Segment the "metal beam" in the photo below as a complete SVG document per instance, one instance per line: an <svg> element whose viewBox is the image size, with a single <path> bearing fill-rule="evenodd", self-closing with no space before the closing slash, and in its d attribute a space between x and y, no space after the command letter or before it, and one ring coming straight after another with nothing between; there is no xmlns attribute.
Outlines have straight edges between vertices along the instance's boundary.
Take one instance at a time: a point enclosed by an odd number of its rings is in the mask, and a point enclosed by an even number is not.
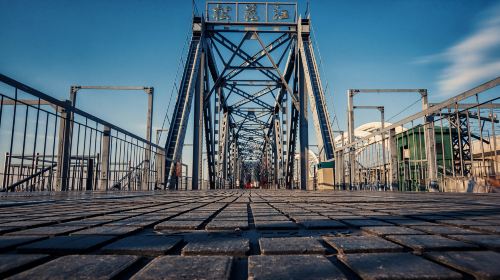
<svg viewBox="0 0 500 280"><path fill-rule="evenodd" d="M205 52L201 51L200 58L199 67L196 79L195 91L194 98L193 133L193 147L192 170L192 190L196 190L201 189L202 182L199 180L202 176L203 169L202 158L202 144L203 110L204 106L203 102L205 89L204 90L205 81L204 83L205 67Z"/></svg>
<svg viewBox="0 0 500 280"><path fill-rule="evenodd" d="M88 86L74 85L73 87L78 90L82 89L86 89L105 90L129 90L134 91L143 90L147 93L149 93L149 90L153 87L137 86Z"/></svg>
<svg viewBox="0 0 500 280"><path fill-rule="evenodd" d="M301 54L301 61L303 64L305 75L305 80L308 91L310 105L317 137L317 141L319 149L325 151L321 159L322 160L326 160L334 158L333 134L330 122L330 118L326 103L323 86L322 85L319 70L310 38L310 28L308 19L303 19L299 27L299 50Z"/></svg>
<svg viewBox="0 0 500 280"><path fill-rule="evenodd" d="M36 106L41 105L39 106L45 105L50 106L57 110L59 108L58 105L51 103L51 102L39 99L38 100L28 99L18 99L17 101L15 100L7 99L3 99L0 103L2 105L25 105Z"/></svg>
<svg viewBox="0 0 500 280"><path fill-rule="evenodd" d="M304 66L302 60L298 61L299 67L299 103L300 107L299 114L299 121L300 155L300 189L305 190L309 189L308 187L309 175L309 153L308 149L309 143L308 138L309 134L308 129L308 106L307 97L308 91L305 80L305 73Z"/></svg>
<svg viewBox="0 0 500 280"><path fill-rule="evenodd" d="M168 135L165 148L166 152L165 179L165 188L169 184L169 189L174 189L177 182L177 179L174 173L174 165L180 160L189 114L191 109L192 93L194 86L194 82L199 64L200 40L201 40L200 35L193 30L193 37L192 37L181 83L177 97L171 124Z"/></svg>
<svg viewBox="0 0 500 280"><path fill-rule="evenodd" d="M425 89L352 89L354 95L358 93L408 93L417 92L422 94L423 93L428 91Z"/></svg>
<svg viewBox="0 0 500 280"><path fill-rule="evenodd" d="M387 133L389 130L410 122L416 119L421 118L427 115L431 115L460 101L480 93L498 86L500 83L500 76L494 79L480 85L464 92L456 96L450 98L434 106L405 118L388 126L383 129L361 138L354 142L348 144L343 147L338 149L339 150L355 146L370 138L385 132Z"/></svg>
<svg viewBox="0 0 500 280"><path fill-rule="evenodd" d="M483 104L473 103L459 103L455 104L451 104L446 108L457 109L473 109L477 108L484 109L499 109L500 107L500 103L487 103ZM435 106L441 104L439 103L429 103L430 108L432 108Z"/></svg>
<svg viewBox="0 0 500 280"><path fill-rule="evenodd" d="M257 98L254 98L254 96L236 87L232 87L231 89L237 94L247 100L250 100L258 105L259 105L266 109L271 110L274 108L270 105L262 101Z"/></svg>

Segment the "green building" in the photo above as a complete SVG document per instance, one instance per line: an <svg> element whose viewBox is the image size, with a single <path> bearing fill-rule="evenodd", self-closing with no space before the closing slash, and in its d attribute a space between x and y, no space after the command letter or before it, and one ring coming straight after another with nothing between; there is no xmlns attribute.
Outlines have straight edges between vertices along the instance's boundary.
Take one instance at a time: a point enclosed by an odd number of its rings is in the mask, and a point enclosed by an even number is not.
<svg viewBox="0 0 500 280"><path fill-rule="evenodd" d="M398 166L399 188L403 191L410 191L425 190L426 186L427 170L427 163L425 151L425 146L424 129L423 125L419 125L396 135L396 145L398 153ZM447 175L452 172L452 150L450 129L446 127L436 127L434 129L435 133L436 151L436 156L438 172L438 176L446 171Z"/></svg>

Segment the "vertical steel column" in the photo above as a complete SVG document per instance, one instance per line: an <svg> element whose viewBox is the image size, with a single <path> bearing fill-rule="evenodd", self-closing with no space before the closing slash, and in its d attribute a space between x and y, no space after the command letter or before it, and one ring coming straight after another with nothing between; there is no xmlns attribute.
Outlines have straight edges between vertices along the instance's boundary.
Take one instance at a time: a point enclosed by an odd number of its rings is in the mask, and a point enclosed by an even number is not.
<svg viewBox="0 0 500 280"><path fill-rule="evenodd" d="M354 136L354 119L353 102L354 92L353 90L349 90L347 91L348 103L348 138L349 144L353 143L355 141ZM353 185L353 183L356 173L356 167L355 160L354 147L349 147L349 157L348 161L349 175L349 189L351 189Z"/></svg>
<svg viewBox="0 0 500 280"><path fill-rule="evenodd" d="M344 151L346 151L342 148L344 145L344 131L337 130L339 131L332 131L335 133L340 133L341 139L341 143L340 147L343 149L335 152L335 172L334 177L335 183L339 188L340 189L344 189L345 187L345 179L344 162L345 164L344 155Z"/></svg>
<svg viewBox="0 0 500 280"><path fill-rule="evenodd" d="M428 169L428 177L427 188L437 188L437 167L435 147L435 133L433 115L428 115L424 117L424 130L425 148L426 158ZM429 108L427 90L422 90L420 91L422 98L422 110L425 110Z"/></svg>
<svg viewBox="0 0 500 280"><path fill-rule="evenodd" d="M202 138L203 118L204 98L204 94L205 56L205 52L202 50L200 58L198 73L195 89L194 100L194 113L193 117L194 123L193 140L192 183L192 190L197 190L201 188L200 178L203 166L202 161L202 145L203 141Z"/></svg>
<svg viewBox="0 0 500 280"><path fill-rule="evenodd" d="M72 102L66 99L66 106L63 108L61 108L61 118L59 127L58 144L57 167L57 174L56 172L57 179L56 183L57 185L57 189L61 191L67 191L69 187L70 164L71 158L71 153L72 123Z"/></svg>
<svg viewBox="0 0 500 280"><path fill-rule="evenodd" d="M235 173L237 177L236 178L236 188L238 189L241 187L242 183L242 178L241 174L242 170L242 161L239 155L238 148L237 149L237 154L236 161L237 165L236 168Z"/></svg>
<svg viewBox="0 0 500 280"><path fill-rule="evenodd" d="M308 157L308 114L307 87L305 81L305 73L304 69L303 60L300 59L298 63L299 67L299 112L299 128L300 150L300 190L308 190L308 184L309 178L308 165L309 160Z"/></svg>
<svg viewBox="0 0 500 280"><path fill-rule="evenodd" d="M229 187L230 188L231 188L231 184L233 167L233 159L234 155L233 150L233 133L230 128L228 136L228 143L226 161L226 169L227 171L225 188Z"/></svg>
<svg viewBox="0 0 500 280"><path fill-rule="evenodd" d="M380 134L382 138L381 142L382 148L382 159L383 169L382 167L383 175L383 179L384 189L387 189L387 177L386 158L386 150L385 133ZM385 111L384 107L379 107L379 108L381 115L381 129L382 131L385 127Z"/></svg>
<svg viewBox="0 0 500 280"><path fill-rule="evenodd" d="M337 188L338 185L340 189L340 152L341 151L335 151L334 164L334 189Z"/></svg>
<svg viewBox="0 0 500 280"><path fill-rule="evenodd" d="M238 171L239 170L238 165L238 156L239 158L237 143L237 138L235 134L233 137L233 148L232 167L232 180L233 180L232 184L232 188L238 188L238 184L239 180Z"/></svg>
<svg viewBox="0 0 500 280"><path fill-rule="evenodd" d="M292 189L294 181L294 171L296 167L295 163L295 159L297 136L298 116L299 118L298 106L293 101L290 110L290 118L289 127L287 131L288 136L287 140L287 144L285 164L285 189ZM294 53L291 53L290 59L294 62L289 63L292 65L293 63L293 92L288 94L292 101L298 99L298 63L300 60L298 56L299 54L299 48L295 48Z"/></svg>
<svg viewBox="0 0 500 280"><path fill-rule="evenodd" d="M218 141L220 140L221 118L221 105L219 99L222 93L221 87L220 86L216 88L214 96L214 105L213 122L214 126L213 141L212 140L213 145L213 149L214 159L213 163L214 167L214 183L210 185L210 189L217 189L219 185L219 147L220 143Z"/></svg>
<svg viewBox="0 0 500 280"><path fill-rule="evenodd" d="M216 188L221 188L224 186L227 173L226 165L227 161L227 144L229 120L229 112L225 111L223 115L222 119L220 123L220 129L219 133L220 133L218 153L217 167L218 167L217 173L217 177L218 185Z"/></svg>
<svg viewBox="0 0 500 280"><path fill-rule="evenodd" d="M345 149L342 149L339 153L339 158L340 160L338 164L339 164L339 181L341 184L341 189L344 190L346 189L345 182ZM342 146L343 146L345 142L344 137L344 133L343 131L341 136Z"/></svg>
<svg viewBox="0 0 500 280"><path fill-rule="evenodd" d="M279 115L276 115L274 123L274 140L275 150L274 148L275 156L274 158L275 162L275 177L276 183L275 187L277 188L281 188L283 176L283 145L282 138L281 123L279 117Z"/></svg>
<svg viewBox="0 0 500 280"><path fill-rule="evenodd" d="M154 88L150 87L145 89L145 91L148 96L148 105L146 134L146 138L149 142L146 146L144 161L143 178L141 186L142 190L149 190L150 173L151 165L151 146L149 143L152 143L152 125L153 115L154 93Z"/></svg>
<svg viewBox="0 0 500 280"><path fill-rule="evenodd" d="M158 148L154 151L156 151L155 156L156 173L155 184L155 189L161 189L160 187L163 183L164 178L164 174L165 154L165 150L163 149L158 149ZM168 129L156 129L156 144L159 145L160 137L160 133L164 131L168 131Z"/></svg>
<svg viewBox="0 0 500 280"><path fill-rule="evenodd" d="M494 160L498 158L497 140L495 125L495 121L497 121L497 117L494 113L492 106L490 109L489 118L490 116L491 130L492 133L490 137L492 144L494 153L493 152ZM493 166L492 173L496 175L500 170L498 170L499 161L495 160L492 163L492 168ZM443 150L443 155L444 153L444 148ZM490 148L491 150L491 145Z"/></svg>
<svg viewBox="0 0 500 280"><path fill-rule="evenodd" d="M100 185L100 189L103 190L108 190L108 185L110 174L109 175L110 159L110 153L109 153L111 141L110 142L111 131L110 127L106 126L104 126L102 136L101 159L101 168Z"/></svg>
<svg viewBox="0 0 500 280"><path fill-rule="evenodd" d="M152 142L152 126L153 116L154 96L154 90L153 86L145 89L145 91L148 96L148 105L147 120L147 124L146 139L150 142Z"/></svg>
<svg viewBox="0 0 500 280"><path fill-rule="evenodd" d="M391 190L397 190L399 189L398 174L398 154L396 142L396 134L395 129L390 129L389 132L389 143L390 165L390 186Z"/></svg>

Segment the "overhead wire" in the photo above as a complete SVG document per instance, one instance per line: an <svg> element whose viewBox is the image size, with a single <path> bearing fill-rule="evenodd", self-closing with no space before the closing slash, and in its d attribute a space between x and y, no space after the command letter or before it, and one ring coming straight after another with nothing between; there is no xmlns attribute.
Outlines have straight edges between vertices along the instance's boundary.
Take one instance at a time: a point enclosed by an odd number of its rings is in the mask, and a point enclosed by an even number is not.
<svg viewBox="0 0 500 280"><path fill-rule="evenodd" d="M417 100L408 106L404 108L399 112L387 119L386 121L389 121L393 119L401 114L412 107L416 104L422 100L419 97Z"/></svg>

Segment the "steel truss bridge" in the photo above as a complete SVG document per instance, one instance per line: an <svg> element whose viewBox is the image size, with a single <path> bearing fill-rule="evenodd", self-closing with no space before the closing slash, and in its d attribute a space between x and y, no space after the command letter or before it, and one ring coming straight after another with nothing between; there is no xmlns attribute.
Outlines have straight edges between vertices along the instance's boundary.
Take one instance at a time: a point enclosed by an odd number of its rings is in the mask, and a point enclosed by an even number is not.
<svg viewBox="0 0 500 280"><path fill-rule="evenodd" d="M314 45L310 18L298 17L296 3L236 2L207 2L204 16L193 16L191 34L172 112L167 108L168 125L156 130L157 136L153 141L153 105L155 90L152 86L76 85L70 86L68 100L61 100L0 73L0 208L0 278L17 279L373 279L499 279L500 196L493 194L468 195L430 192L495 192L500 190L500 76L437 103L430 103L426 88L348 89L347 94L347 127L332 129ZM86 91L132 91L147 97L147 120L143 137L78 108L77 97ZM415 94L423 107L416 113L388 123L383 104L359 105L357 100L370 93L385 94ZM381 120L355 127L358 109L378 111ZM314 126L318 155L309 151L309 124ZM249 181L258 181L261 190L240 190ZM185 147L192 145L193 152L190 166ZM311 175L311 159L320 161ZM165 142L161 142L161 131L167 131Z"/></svg>
<svg viewBox="0 0 500 280"><path fill-rule="evenodd" d="M323 160L332 159L334 154L332 129L310 34L310 20L297 18L295 4L287 4L287 20L270 19L251 21L227 20L217 13L225 7L215 3L207 3L207 17L194 17L191 42L166 144L165 184L172 190L176 183L175 164L181 161L182 152L189 115L194 117L192 188L197 189L201 186L202 162L202 135L205 136L205 147L208 164L208 180L210 189L221 188L236 188L255 177L263 184L279 188L291 188L294 168L300 168L301 180L300 188L305 190L308 179L308 127L309 123L308 104L311 110L316 136ZM300 151L300 166L294 166L296 151ZM236 9L251 6L234 3Z"/></svg>
<svg viewBox="0 0 500 280"><path fill-rule="evenodd" d="M500 187L500 142L498 77L439 103L429 103L427 89L350 89L347 93L348 124L346 131L332 130L319 69L312 40L310 19L298 17L296 3L207 2L204 16L193 16L191 34L174 107L169 120L165 142L152 140L154 87L73 85L68 100L60 100L0 73L0 191L72 191L123 190L128 191L197 189L223 189L242 188L247 181L258 181L261 188L312 190L317 185L310 180L309 124L313 124L320 162L333 163L333 177L321 183L338 190L389 190L412 191L420 190L463 191L479 185L482 191L491 191L491 187ZM76 97L85 90L119 90L134 91L148 96L146 136L142 137L77 108ZM355 106L355 99L370 93L405 93L418 95L422 103L422 111L391 123L385 122L384 107L379 104ZM382 114L380 122L354 128L356 109L376 109ZM192 119L192 165L189 173L185 151L187 128ZM203 178L206 169L209 178Z"/></svg>

